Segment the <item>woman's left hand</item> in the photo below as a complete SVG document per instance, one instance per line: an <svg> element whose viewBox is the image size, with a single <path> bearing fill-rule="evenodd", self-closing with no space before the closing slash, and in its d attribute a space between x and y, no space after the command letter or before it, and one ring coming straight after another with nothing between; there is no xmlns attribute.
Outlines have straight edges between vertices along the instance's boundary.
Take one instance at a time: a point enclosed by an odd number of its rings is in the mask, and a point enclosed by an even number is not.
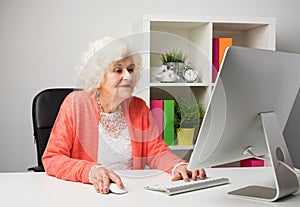
<svg viewBox="0 0 300 207"><path fill-rule="evenodd" d="M187 168L187 164L183 164L176 167L176 169L174 171L174 175L171 180L174 181L183 179L184 180L188 182L190 179L191 176L192 180L197 180L198 175L200 179L205 179L207 177L204 169L195 170L193 171L189 171Z"/></svg>

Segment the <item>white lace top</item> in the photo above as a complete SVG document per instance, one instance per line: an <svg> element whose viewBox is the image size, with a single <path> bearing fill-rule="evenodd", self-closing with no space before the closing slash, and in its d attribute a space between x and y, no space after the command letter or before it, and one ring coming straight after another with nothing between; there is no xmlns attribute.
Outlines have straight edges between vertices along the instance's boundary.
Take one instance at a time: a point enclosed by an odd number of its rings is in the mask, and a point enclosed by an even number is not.
<svg viewBox="0 0 300 207"><path fill-rule="evenodd" d="M102 164L100 165L114 170L125 170L132 169L132 147L127 125L120 133L120 135L116 138L111 137L105 130L99 122L98 129L98 162ZM174 175L174 171L178 166L183 164L187 164L186 162L182 162L175 165L172 170L172 175ZM106 115L114 116L114 112Z"/></svg>
<svg viewBox="0 0 300 207"><path fill-rule="evenodd" d="M106 132L100 123L99 122L98 129L98 162L102 164L105 167L115 170L132 169L132 151L130 138L127 125L121 132L120 135L116 138L110 137Z"/></svg>

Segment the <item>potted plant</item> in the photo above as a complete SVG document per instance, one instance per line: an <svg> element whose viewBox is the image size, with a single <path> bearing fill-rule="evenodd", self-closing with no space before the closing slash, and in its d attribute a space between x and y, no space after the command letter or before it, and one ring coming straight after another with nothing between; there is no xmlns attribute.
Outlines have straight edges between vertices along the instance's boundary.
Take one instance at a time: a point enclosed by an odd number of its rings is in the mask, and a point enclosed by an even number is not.
<svg viewBox="0 0 300 207"><path fill-rule="evenodd" d="M166 63L173 62L185 63L186 59L187 61L188 56L184 54L182 50L178 50L174 49L172 50L171 50L167 52L166 53L161 55L160 58L163 64L165 65Z"/></svg>
<svg viewBox="0 0 300 207"><path fill-rule="evenodd" d="M186 99L179 99L175 106L175 126L177 133L178 145L184 146L188 146L193 144L195 129L199 130L200 127L205 113L205 109L203 103L200 101L196 102L194 101L190 101Z"/></svg>
<svg viewBox="0 0 300 207"><path fill-rule="evenodd" d="M160 60L162 61L163 65L165 65L169 67L167 68L174 70L175 73L181 77L181 70L183 70L184 66L185 63L188 58L189 57L185 54L184 54L182 50L177 49L173 49L169 51L168 51L160 56Z"/></svg>

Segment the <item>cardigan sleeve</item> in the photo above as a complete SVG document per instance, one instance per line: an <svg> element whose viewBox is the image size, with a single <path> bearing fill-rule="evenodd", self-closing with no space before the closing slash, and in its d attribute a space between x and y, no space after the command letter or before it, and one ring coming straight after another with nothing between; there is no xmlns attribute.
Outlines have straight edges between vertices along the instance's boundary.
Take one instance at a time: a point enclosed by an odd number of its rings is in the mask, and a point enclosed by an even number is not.
<svg viewBox="0 0 300 207"><path fill-rule="evenodd" d="M80 143L77 137L76 127L74 106L73 104L74 96L74 92L68 95L62 104L54 125L52 129L48 143L42 158L43 163L46 173L50 175L61 179L85 183L89 183L88 174L91 168L95 163L86 152Z"/></svg>
<svg viewBox="0 0 300 207"><path fill-rule="evenodd" d="M165 142L162 138L161 134L160 136L158 136L154 139L149 140L146 145L147 149L147 162L151 168L159 169L164 171L168 173L171 173L174 166L182 162L186 162L186 161L177 156L173 153L171 151ZM151 114L150 112L149 114L150 126L149 134L152 139L154 137L153 136L157 135L158 128L156 123L154 119Z"/></svg>

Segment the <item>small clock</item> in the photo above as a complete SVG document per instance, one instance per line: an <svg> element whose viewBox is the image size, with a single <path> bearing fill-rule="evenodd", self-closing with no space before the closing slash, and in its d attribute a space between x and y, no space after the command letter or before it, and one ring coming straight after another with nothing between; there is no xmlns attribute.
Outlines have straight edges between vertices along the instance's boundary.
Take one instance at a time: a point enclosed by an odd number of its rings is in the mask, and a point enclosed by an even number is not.
<svg viewBox="0 0 300 207"><path fill-rule="evenodd" d="M197 73L196 69L195 69L191 67L185 67L183 73L183 77L186 82L190 83L194 82L197 78L198 77L198 73Z"/></svg>

